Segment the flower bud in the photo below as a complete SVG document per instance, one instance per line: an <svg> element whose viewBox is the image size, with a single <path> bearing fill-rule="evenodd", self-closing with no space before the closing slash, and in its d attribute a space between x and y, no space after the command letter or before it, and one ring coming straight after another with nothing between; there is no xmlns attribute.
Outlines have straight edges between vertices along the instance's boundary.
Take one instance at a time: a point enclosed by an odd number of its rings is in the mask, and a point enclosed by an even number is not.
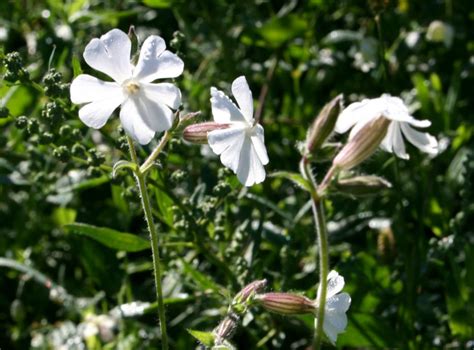
<svg viewBox="0 0 474 350"><path fill-rule="evenodd" d="M334 129L335 125L341 109L342 94L337 96L324 106L323 108L315 119L308 133L306 140L306 153L309 153L320 148L326 139L327 139Z"/></svg>
<svg viewBox="0 0 474 350"><path fill-rule="evenodd" d="M269 311L285 315L292 315L312 313L316 312L316 307L313 301L307 297L295 294L285 293L267 293L255 296L255 301L256 301Z"/></svg>
<svg viewBox="0 0 474 350"><path fill-rule="evenodd" d="M336 182L335 187L340 193L356 196L368 196L375 195L382 190L387 189L392 187L391 183L384 179L380 177L376 176L358 176L346 179L341 179Z"/></svg>
<svg viewBox="0 0 474 350"><path fill-rule="evenodd" d="M219 324L213 331L215 338L215 345L220 345L225 340L230 338L233 334L238 324L239 320L239 316L234 313L229 313Z"/></svg>
<svg viewBox="0 0 474 350"><path fill-rule="evenodd" d="M224 129L228 128L231 124L224 124L213 122L202 122L204 123L193 124L186 127L183 132L183 138L187 141L194 143L201 144L208 144L208 133L214 130Z"/></svg>
<svg viewBox="0 0 474 350"><path fill-rule="evenodd" d="M377 118L372 120L362 127L356 134L343 148L338 154L333 161L333 164L336 168L341 169L348 170L356 166L372 155L384 138L386 134L391 121L383 116Z"/></svg>
<svg viewBox="0 0 474 350"><path fill-rule="evenodd" d="M246 286L236 295L234 299L234 303L244 303L254 296L256 294L266 287L267 283L267 282L266 278L262 280L257 280L252 282Z"/></svg>

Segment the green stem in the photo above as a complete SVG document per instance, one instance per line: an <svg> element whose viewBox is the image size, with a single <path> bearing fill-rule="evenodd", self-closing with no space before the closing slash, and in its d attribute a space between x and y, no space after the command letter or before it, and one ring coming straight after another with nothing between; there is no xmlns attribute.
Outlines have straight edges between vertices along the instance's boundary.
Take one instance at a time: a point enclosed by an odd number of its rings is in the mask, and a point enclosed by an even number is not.
<svg viewBox="0 0 474 350"><path fill-rule="evenodd" d="M328 241L327 236L327 231L323 204L323 199L320 195L316 181L311 171L310 164L307 158L303 157L300 168L303 173L302 175L307 179L311 187L311 192L312 208L314 219L314 223L316 228L318 248L320 277L319 287L320 293L317 292L318 307L316 316L318 321L315 324L315 335L313 345L313 349L318 350L321 346L323 335L323 326L324 322L327 288L327 279L329 267ZM329 182L335 169L329 171L325 178L324 185Z"/></svg>
<svg viewBox="0 0 474 350"><path fill-rule="evenodd" d="M329 263L328 248L327 231L324 210L322 200L312 196L312 209L316 228L319 252L320 283L319 286L320 291L317 315L317 321L315 328L314 349L319 349L321 345L323 333L323 326L325 314L325 310L327 289L327 278L329 271Z"/></svg>
<svg viewBox="0 0 474 350"><path fill-rule="evenodd" d="M145 174L153 165L153 163L169 140L170 140L172 136L172 132L168 131L166 131L163 136L158 145L153 151L140 168L140 173Z"/></svg>
<svg viewBox="0 0 474 350"><path fill-rule="evenodd" d="M156 295L158 306L158 312L162 341L162 350L168 350L168 345L167 329L164 306L162 287L162 276L160 260L158 235L154 223L149 195L147 189L145 176L140 167L135 173L136 180L140 194L142 205L150 236L153 260ZM139 166L138 160L133 142L128 135L127 139L130 151L130 155L133 162Z"/></svg>

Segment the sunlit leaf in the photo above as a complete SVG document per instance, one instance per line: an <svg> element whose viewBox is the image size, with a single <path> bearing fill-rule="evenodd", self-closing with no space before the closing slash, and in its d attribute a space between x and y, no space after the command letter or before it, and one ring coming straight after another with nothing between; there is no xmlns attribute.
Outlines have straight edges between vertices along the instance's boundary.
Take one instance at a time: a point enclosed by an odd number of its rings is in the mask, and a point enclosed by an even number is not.
<svg viewBox="0 0 474 350"><path fill-rule="evenodd" d="M150 245L149 241L133 234L117 231L109 228L101 227L80 223L75 223L73 224L69 224L65 226L68 232L86 236L91 238L112 249L129 252L136 252L150 249Z"/></svg>

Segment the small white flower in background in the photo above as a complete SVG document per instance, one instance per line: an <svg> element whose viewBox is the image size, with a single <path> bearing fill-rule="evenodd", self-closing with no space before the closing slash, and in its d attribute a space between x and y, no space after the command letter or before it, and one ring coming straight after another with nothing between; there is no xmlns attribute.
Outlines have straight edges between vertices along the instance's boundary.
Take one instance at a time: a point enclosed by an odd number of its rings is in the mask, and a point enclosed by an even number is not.
<svg viewBox="0 0 474 350"><path fill-rule="evenodd" d="M454 30L452 26L439 20L434 20L436 21L431 22L427 29L426 36L426 40L433 42L443 42L446 47L449 48L451 47L454 37Z"/></svg>
<svg viewBox="0 0 474 350"><path fill-rule="evenodd" d="M92 39L86 47L84 53L84 58L87 64L96 70L106 74L115 81L107 82L86 74L81 74L72 82L70 90L72 102L76 104L85 104L79 111L79 117L87 126L97 129L102 127L117 107L121 105L120 119L124 129L133 138L141 144L146 144L150 142L156 132L168 130L173 124L174 112L181 104L181 91L171 83L151 83L158 79L178 77L183 71L184 63L180 58L166 49L165 41L159 36L150 36L143 42L136 67L130 62L131 54L131 42L127 34L117 29L113 29L101 37Z"/></svg>
<svg viewBox="0 0 474 350"><path fill-rule="evenodd" d="M347 318L346 313L350 306L351 302L351 296L347 293L338 293L343 289L345 282L343 277L338 274L334 269L327 275L328 282L326 298L324 322L323 325L323 329L329 340L335 345L338 334L344 332L347 325ZM315 303L316 307L319 303L319 297L321 290L318 288L318 297ZM317 324L317 319L315 321Z"/></svg>
<svg viewBox="0 0 474 350"><path fill-rule="evenodd" d="M226 129L214 130L208 133L208 141L213 152L220 156L221 162L236 173L239 180L243 185L248 186L260 183L264 180L266 175L264 167L269 161L266 149L264 143L264 128L256 122L253 117L253 98L245 77L241 76L234 80L231 87L233 95L238 104L239 108L222 92L213 87L211 89L211 98L212 112L215 122L229 125Z"/></svg>
<svg viewBox="0 0 474 350"><path fill-rule="evenodd" d="M400 98L391 96L385 93L381 97L372 99L365 99L360 102L356 102L351 104L346 108L341 113L336 124L335 131L339 133L344 133L351 129L349 140L351 140L360 129L370 121L381 116L391 120L387 133L381 144L382 149L386 151L394 154L403 159L409 159L409 155L406 153L404 141L402 135L411 143L422 151L435 156L438 152L438 142L434 137L427 133L422 133L412 127L425 128L431 125L430 120L418 120L411 116L408 108Z"/></svg>

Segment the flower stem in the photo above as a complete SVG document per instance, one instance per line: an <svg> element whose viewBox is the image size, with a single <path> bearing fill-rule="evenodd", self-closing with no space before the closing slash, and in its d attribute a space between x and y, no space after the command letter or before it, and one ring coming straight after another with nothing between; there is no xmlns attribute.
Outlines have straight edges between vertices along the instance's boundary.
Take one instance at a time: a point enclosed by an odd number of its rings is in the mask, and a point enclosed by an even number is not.
<svg viewBox="0 0 474 350"><path fill-rule="evenodd" d="M332 165L326 174L318 189L319 193L323 193L329 185L333 177L337 171L338 170L336 166L334 165Z"/></svg>
<svg viewBox="0 0 474 350"><path fill-rule="evenodd" d="M140 171L143 175L144 174L153 166L153 163L169 140L170 140L172 136L172 132L168 131L166 131L160 141L158 145L153 151L143 164L140 167Z"/></svg>
<svg viewBox="0 0 474 350"><path fill-rule="evenodd" d="M167 329L164 306L162 287L162 276L159 249L158 235L154 223L149 195L147 189L145 175L142 171L143 166L136 170L135 175L141 199L142 205L150 236L153 260L156 295L158 306L158 312L162 341L162 350L168 350L168 345ZM135 147L131 138L127 135L127 139L130 151L130 155L133 162L139 166L138 159L136 153ZM158 154L160 152L156 152L155 159ZM166 133L162 140L166 137ZM155 154L156 150L151 155ZM150 162L152 165L153 159Z"/></svg>
<svg viewBox="0 0 474 350"><path fill-rule="evenodd" d="M318 297L319 300L317 313L317 321L315 327L314 349L319 349L321 345L323 330L323 326L325 314L325 309L327 289L327 278L329 267L329 265L327 231L323 203L321 199L312 197L312 208L317 234L319 253L320 282L319 286L320 294Z"/></svg>
<svg viewBox="0 0 474 350"><path fill-rule="evenodd" d="M315 179L311 172L309 161L303 156L301 169L304 173L302 174L309 182L311 189L311 197L312 209L317 236L319 263L319 275L320 281L317 293L318 307L316 315L317 318L315 324L315 334L313 344L313 349L318 350L321 346L323 335L323 326L324 322L327 288L327 278L329 270L329 262L328 245L326 221L325 218L323 197L319 196L322 191L318 191L318 187ZM330 170L323 181L323 185L326 186L335 170Z"/></svg>

